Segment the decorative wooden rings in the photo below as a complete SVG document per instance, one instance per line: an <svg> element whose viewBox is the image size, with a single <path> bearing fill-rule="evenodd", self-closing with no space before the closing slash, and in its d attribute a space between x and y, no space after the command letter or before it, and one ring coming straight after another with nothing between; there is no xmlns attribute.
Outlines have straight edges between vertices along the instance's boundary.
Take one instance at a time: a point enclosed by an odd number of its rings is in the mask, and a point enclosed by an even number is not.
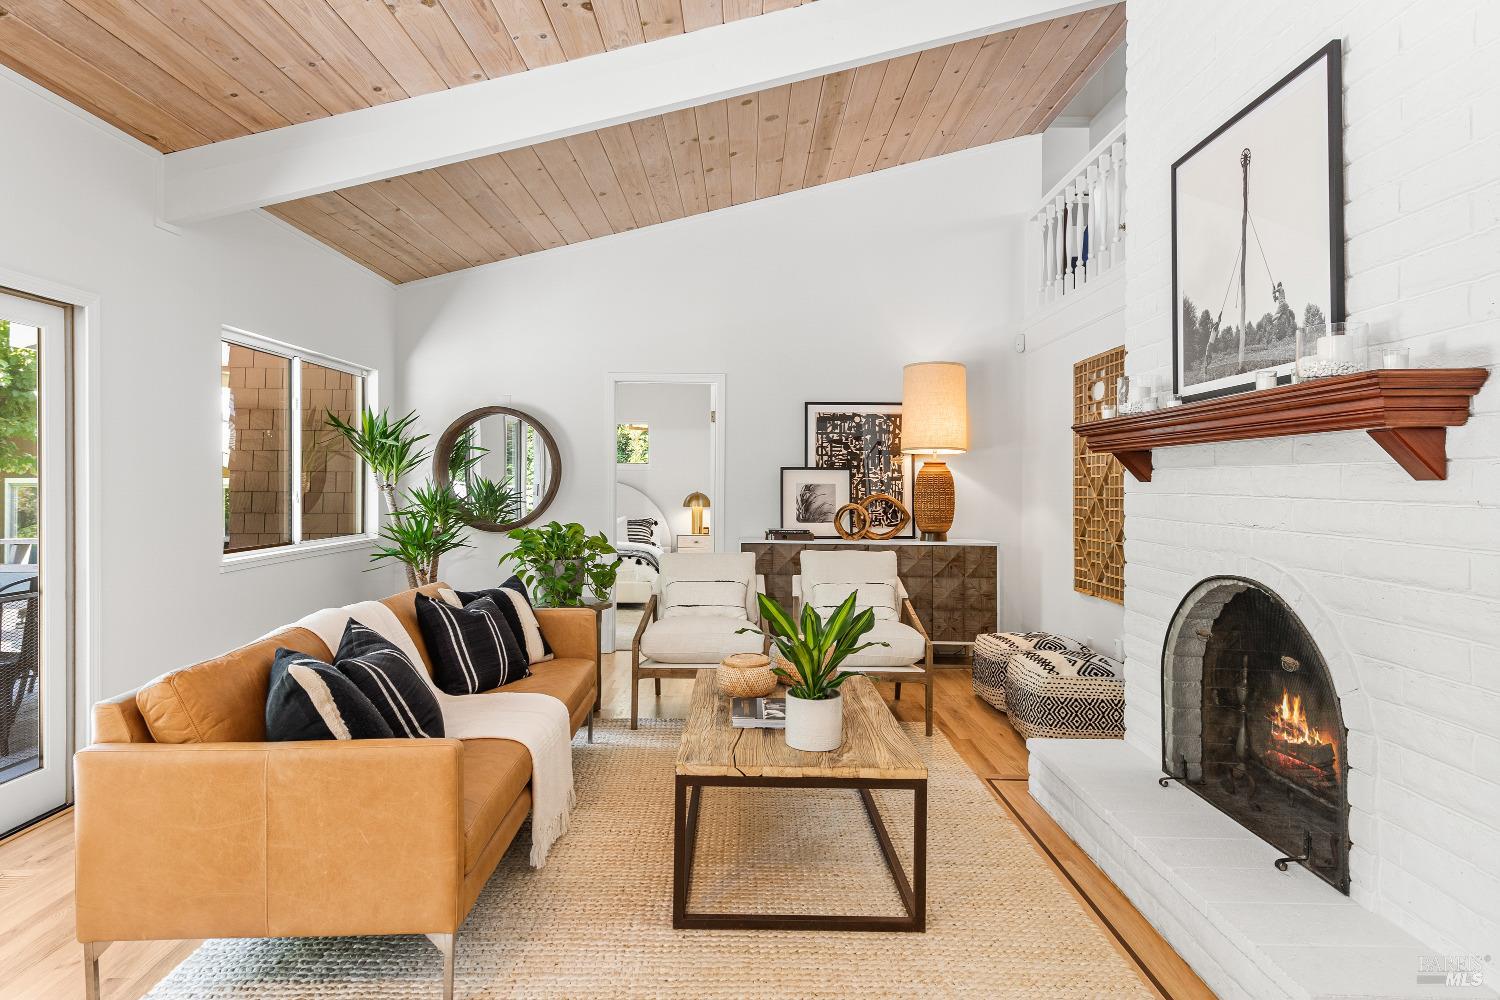
<svg viewBox="0 0 1500 1000"><path fill-rule="evenodd" d="M853 503L844 504L836 513L833 522L835 529L840 536L847 540L858 540L864 537L870 526L870 516L868 510L859 504ZM845 526L846 516L849 523L848 529Z"/></svg>
<svg viewBox="0 0 1500 1000"><path fill-rule="evenodd" d="M911 517L909 512L899 499L884 493L876 493L857 503L844 504L836 513L833 521L836 532L843 538L852 541L864 539L875 540L887 540L896 536L910 523ZM900 520L885 531L876 531L872 528L874 521L871 511L871 505L877 503L887 503L900 514ZM847 519L848 527L844 527Z"/></svg>
<svg viewBox="0 0 1500 1000"><path fill-rule="evenodd" d="M900 520L884 532L877 532L867 527L864 537L873 540L886 540L894 537L904 530L911 520L910 513L900 500L893 496L883 493L879 493L871 496L862 501L862 505L868 513L872 504L878 502L886 502L900 514ZM873 516L870 519L873 524Z"/></svg>

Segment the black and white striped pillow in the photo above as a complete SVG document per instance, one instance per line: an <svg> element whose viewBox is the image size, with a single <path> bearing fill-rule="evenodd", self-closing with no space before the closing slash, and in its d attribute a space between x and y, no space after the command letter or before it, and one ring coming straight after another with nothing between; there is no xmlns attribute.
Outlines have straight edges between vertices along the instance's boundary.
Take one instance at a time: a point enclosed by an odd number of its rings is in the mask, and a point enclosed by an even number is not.
<svg viewBox="0 0 1500 1000"><path fill-rule="evenodd" d="M655 544L655 529L658 523L655 518L633 518L627 520L627 540L632 543L643 544Z"/></svg>
<svg viewBox="0 0 1500 1000"><path fill-rule="evenodd" d="M523 641L529 661L533 664L553 659L554 653L542 630L534 612L534 607L524 583L518 576L513 575L500 586L500 596L506 597L521 623L521 631L517 634Z"/></svg>
<svg viewBox="0 0 1500 1000"><path fill-rule="evenodd" d="M390 738L394 734L377 709L358 687L334 667L298 651L282 648L277 650L272 666L265 710L268 741L331 740Z"/></svg>
<svg viewBox="0 0 1500 1000"><path fill-rule="evenodd" d="M461 695L487 691L530 675L526 659L504 616L493 600L484 597L457 609L445 601L418 594L416 600L418 622L433 665L433 679L437 687L448 694Z"/></svg>
<svg viewBox="0 0 1500 1000"><path fill-rule="evenodd" d="M396 736L411 738L440 738L445 736L441 709L433 692L418 667L397 647L371 628L351 619L346 627L335 658L337 669L352 681L373 704Z"/></svg>

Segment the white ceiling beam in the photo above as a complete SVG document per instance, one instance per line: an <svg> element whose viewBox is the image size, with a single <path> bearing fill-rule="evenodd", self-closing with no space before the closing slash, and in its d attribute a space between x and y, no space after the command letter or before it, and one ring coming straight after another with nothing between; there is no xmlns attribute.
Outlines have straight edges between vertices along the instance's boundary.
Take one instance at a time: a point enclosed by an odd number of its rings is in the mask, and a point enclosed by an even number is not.
<svg viewBox="0 0 1500 1000"><path fill-rule="evenodd" d="M1105 5L1109 0L821 0L803 6L512 75L168 154L164 161L162 217L168 222L183 225L533 144L735 96Z"/></svg>

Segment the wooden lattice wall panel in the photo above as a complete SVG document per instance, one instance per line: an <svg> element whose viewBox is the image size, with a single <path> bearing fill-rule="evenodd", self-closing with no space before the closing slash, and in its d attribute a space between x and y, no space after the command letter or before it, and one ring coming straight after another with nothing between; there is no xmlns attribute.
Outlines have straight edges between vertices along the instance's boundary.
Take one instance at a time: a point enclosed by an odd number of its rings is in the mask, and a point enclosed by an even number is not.
<svg viewBox="0 0 1500 1000"><path fill-rule="evenodd" d="M1112 454L1091 452L1081 437L1073 435L1074 588L1078 592L1124 604L1124 511L1122 466ZM1125 347L1118 347L1075 363L1073 386L1073 424L1100 420L1102 406L1116 406L1116 386L1124 371Z"/></svg>

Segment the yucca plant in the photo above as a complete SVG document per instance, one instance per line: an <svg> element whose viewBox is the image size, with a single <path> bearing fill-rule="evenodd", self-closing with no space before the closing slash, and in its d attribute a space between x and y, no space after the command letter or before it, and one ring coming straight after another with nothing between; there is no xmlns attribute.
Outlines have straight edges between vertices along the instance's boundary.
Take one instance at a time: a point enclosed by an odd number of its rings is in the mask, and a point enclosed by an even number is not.
<svg viewBox="0 0 1500 1000"><path fill-rule="evenodd" d="M838 697L841 686L853 673L839 671L839 666L851 656L867 648L890 645L882 641L861 643L860 639L872 630L875 620L872 608L855 613L856 594L851 593L825 621L811 604L804 604L800 624L772 598L764 594L757 595L761 616L769 628L771 641L790 670L779 665L772 669L787 684L789 697L817 701ZM739 632L760 632L752 627Z"/></svg>
<svg viewBox="0 0 1500 1000"><path fill-rule="evenodd" d="M377 487L386 502L387 510L393 514L397 511L397 491L400 479L424 463L430 455L420 444L428 435L411 433L411 427L418 417L413 411L398 419L391 419L387 410L377 414L367 407L362 410L357 424L346 422L331 411L326 412L327 423L345 439L357 456L369 466L376 480Z"/></svg>
<svg viewBox="0 0 1500 1000"><path fill-rule="evenodd" d="M371 556L372 561L396 560L404 565L409 586L414 588L438 581L438 563L444 554L469 546L465 539L466 528L464 504L449 486L428 485L407 490L403 501L380 528L380 543Z"/></svg>
<svg viewBox="0 0 1500 1000"><path fill-rule="evenodd" d="M503 524L519 520L522 513L522 498L519 492L509 487L508 482L499 482L483 477L476 476L466 480L462 502L469 517L475 521Z"/></svg>

